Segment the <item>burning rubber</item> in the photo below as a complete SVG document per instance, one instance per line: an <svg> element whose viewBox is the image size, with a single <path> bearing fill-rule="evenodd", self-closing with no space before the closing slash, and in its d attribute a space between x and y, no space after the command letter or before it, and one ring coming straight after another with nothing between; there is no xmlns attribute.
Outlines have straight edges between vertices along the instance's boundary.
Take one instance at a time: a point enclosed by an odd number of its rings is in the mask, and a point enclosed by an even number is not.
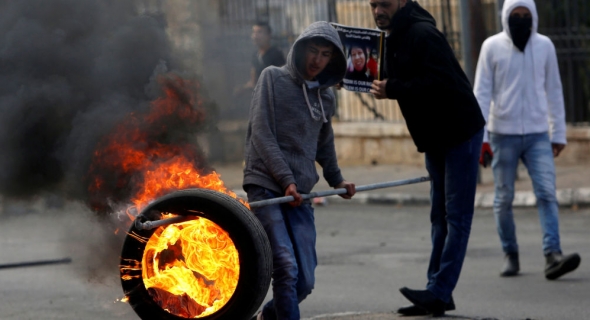
<svg viewBox="0 0 590 320"><path fill-rule="evenodd" d="M157 199L142 210L132 225L125 240L121 255L120 268L122 287L129 303L141 319L162 319L167 320L194 319L212 319L232 320L249 319L257 310L263 301L270 285L272 266L272 255L270 245L262 225L244 203L228 195L208 189L189 189L174 192ZM358 192L430 181L429 177L414 178L355 187ZM251 208L290 202L295 200L290 196L249 203ZM345 194L346 188L302 194L303 199Z"/></svg>
<svg viewBox="0 0 590 320"><path fill-rule="evenodd" d="M142 211L137 219L143 223L150 219L163 218L162 212L177 215L175 224L149 229L139 229L140 223L134 223L129 230L123 246L120 263L121 283L128 302L141 319L163 319L167 320L192 319L246 319L255 312L263 301L270 285L272 266L271 249L264 230L258 220L245 205L228 195L208 189L189 189L171 193L155 200Z"/></svg>

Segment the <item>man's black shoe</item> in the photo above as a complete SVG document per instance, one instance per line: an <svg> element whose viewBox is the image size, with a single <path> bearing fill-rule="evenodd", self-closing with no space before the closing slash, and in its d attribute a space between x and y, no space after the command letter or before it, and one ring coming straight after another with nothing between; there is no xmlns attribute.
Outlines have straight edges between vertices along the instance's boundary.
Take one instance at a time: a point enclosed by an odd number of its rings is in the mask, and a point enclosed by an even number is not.
<svg viewBox="0 0 590 320"><path fill-rule="evenodd" d="M421 308L415 305L411 305L411 306L402 307L397 310L397 313L402 315L405 316L421 316L431 314L426 310Z"/></svg>
<svg viewBox="0 0 590 320"><path fill-rule="evenodd" d="M431 292L427 290L413 290L406 287L400 289L400 292L410 301L416 306L427 311L428 313L433 315L433 317L439 317L444 315L445 311L446 303L438 298Z"/></svg>
<svg viewBox="0 0 590 320"><path fill-rule="evenodd" d="M516 276L520 270L519 265L519 257L518 252L514 252L516 253L510 253L506 254L505 259L505 260L500 276L503 277Z"/></svg>
<svg viewBox="0 0 590 320"><path fill-rule="evenodd" d="M421 308L415 305L411 305L411 306L402 307L397 310L397 313L402 315L405 316L421 316L431 314L428 310ZM450 303L446 303L445 307L445 311L450 311L455 310L455 306L453 298L451 297Z"/></svg>
<svg viewBox="0 0 590 320"><path fill-rule="evenodd" d="M565 274L574 270L578 267L581 261L581 257L576 253L564 257L561 253L554 252L545 256L546 258L545 277L549 280L554 280L560 277Z"/></svg>

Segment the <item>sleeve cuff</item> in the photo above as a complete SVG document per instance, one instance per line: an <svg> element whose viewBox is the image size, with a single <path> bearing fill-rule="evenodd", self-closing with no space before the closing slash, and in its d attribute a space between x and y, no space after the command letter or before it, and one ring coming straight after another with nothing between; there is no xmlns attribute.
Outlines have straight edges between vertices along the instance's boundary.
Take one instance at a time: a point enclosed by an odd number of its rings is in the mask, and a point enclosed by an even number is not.
<svg viewBox="0 0 590 320"><path fill-rule="evenodd" d="M280 180L280 182L279 182L281 186L283 191L287 189L287 187L291 184L295 184L296 186L296 182L293 176L288 176Z"/></svg>
<svg viewBox="0 0 590 320"><path fill-rule="evenodd" d="M566 130L562 129L560 130L552 130L550 133L550 139L551 143L561 144L566 145L567 143L567 137Z"/></svg>
<svg viewBox="0 0 590 320"><path fill-rule="evenodd" d="M564 138L557 138L551 139L551 143L553 143L567 145L567 141L564 136Z"/></svg>
<svg viewBox="0 0 590 320"><path fill-rule="evenodd" d="M339 176L330 180L332 181L328 181L328 183L330 187L334 187L343 182L344 180L342 176L343 175L337 175Z"/></svg>

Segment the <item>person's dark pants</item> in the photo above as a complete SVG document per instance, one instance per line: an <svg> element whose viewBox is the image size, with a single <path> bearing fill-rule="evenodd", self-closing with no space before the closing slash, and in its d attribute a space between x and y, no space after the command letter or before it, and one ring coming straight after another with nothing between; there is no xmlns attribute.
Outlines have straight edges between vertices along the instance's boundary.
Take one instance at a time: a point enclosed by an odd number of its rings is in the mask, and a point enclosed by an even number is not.
<svg viewBox="0 0 590 320"><path fill-rule="evenodd" d="M314 272L317 265L317 258L315 249L316 241L316 231L314 221L314 210L310 203L304 203L298 207L292 207L288 204L273 205L251 209L263 226L270 241L273 258L272 286L273 294L273 299L264 306L262 312L264 320L300 320L299 304L310 294L314 286L315 280ZM264 188L250 185L247 189L248 201L252 202L274 198L282 196Z"/></svg>
<svg viewBox="0 0 590 320"><path fill-rule="evenodd" d="M443 151L431 152L426 152L425 158L427 169L431 178L431 225L432 251L427 275L428 279L427 290L431 291L436 297L448 303L459 278L467 248L473 218L478 169L478 161L481 150L483 137L483 129L468 140L458 145Z"/></svg>

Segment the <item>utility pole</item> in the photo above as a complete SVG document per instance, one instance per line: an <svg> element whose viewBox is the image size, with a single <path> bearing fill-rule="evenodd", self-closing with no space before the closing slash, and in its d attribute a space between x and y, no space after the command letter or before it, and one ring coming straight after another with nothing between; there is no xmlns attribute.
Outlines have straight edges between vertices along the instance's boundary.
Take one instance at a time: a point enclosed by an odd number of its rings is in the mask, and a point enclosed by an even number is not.
<svg viewBox="0 0 590 320"><path fill-rule="evenodd" d="M469 79L472 84L474 80L474 69L472 57L471 52L472 39L471 34L471 12L469 2L469 0L460 0L461 33L461 55L462 57L464 70Z"/></svg>
<svg viewBox="0 0 590 320"><path fill-rule="evenodd" d="M337 23L338 21L337 11L336 4L336 0L329 0L327 1L328 9L328 18L330 22L334 22Z"/></svg>
<svg viewBox="0 0 590 320"><path fill-rule="evenodd" d="M461 52L463 60L465 73L466 73L471 83L474 83L475 73L475 65L477 62L481 45L487 36L484 21L482 9L482 0L460 0L461 28Z"/></svg>
<svg viewBox="0 0 590 320"><path fill-rule="evenodd" d="M496 0L496 20L497 32L503 31L502 30L501 12L502 10L504 0Z"/></svg>
<svg viewBox="0 0 590 320"><path fill-rule="evenodd" d="M462 54L464 66L464 70L470 82L473 84L475 79L475 64L477 63L481 46L487 35L484 20L482 9L482 0L460 0L461 28L461 42ZM478 183L482 184L481 171L481 167L478 166Z"/></svg>

